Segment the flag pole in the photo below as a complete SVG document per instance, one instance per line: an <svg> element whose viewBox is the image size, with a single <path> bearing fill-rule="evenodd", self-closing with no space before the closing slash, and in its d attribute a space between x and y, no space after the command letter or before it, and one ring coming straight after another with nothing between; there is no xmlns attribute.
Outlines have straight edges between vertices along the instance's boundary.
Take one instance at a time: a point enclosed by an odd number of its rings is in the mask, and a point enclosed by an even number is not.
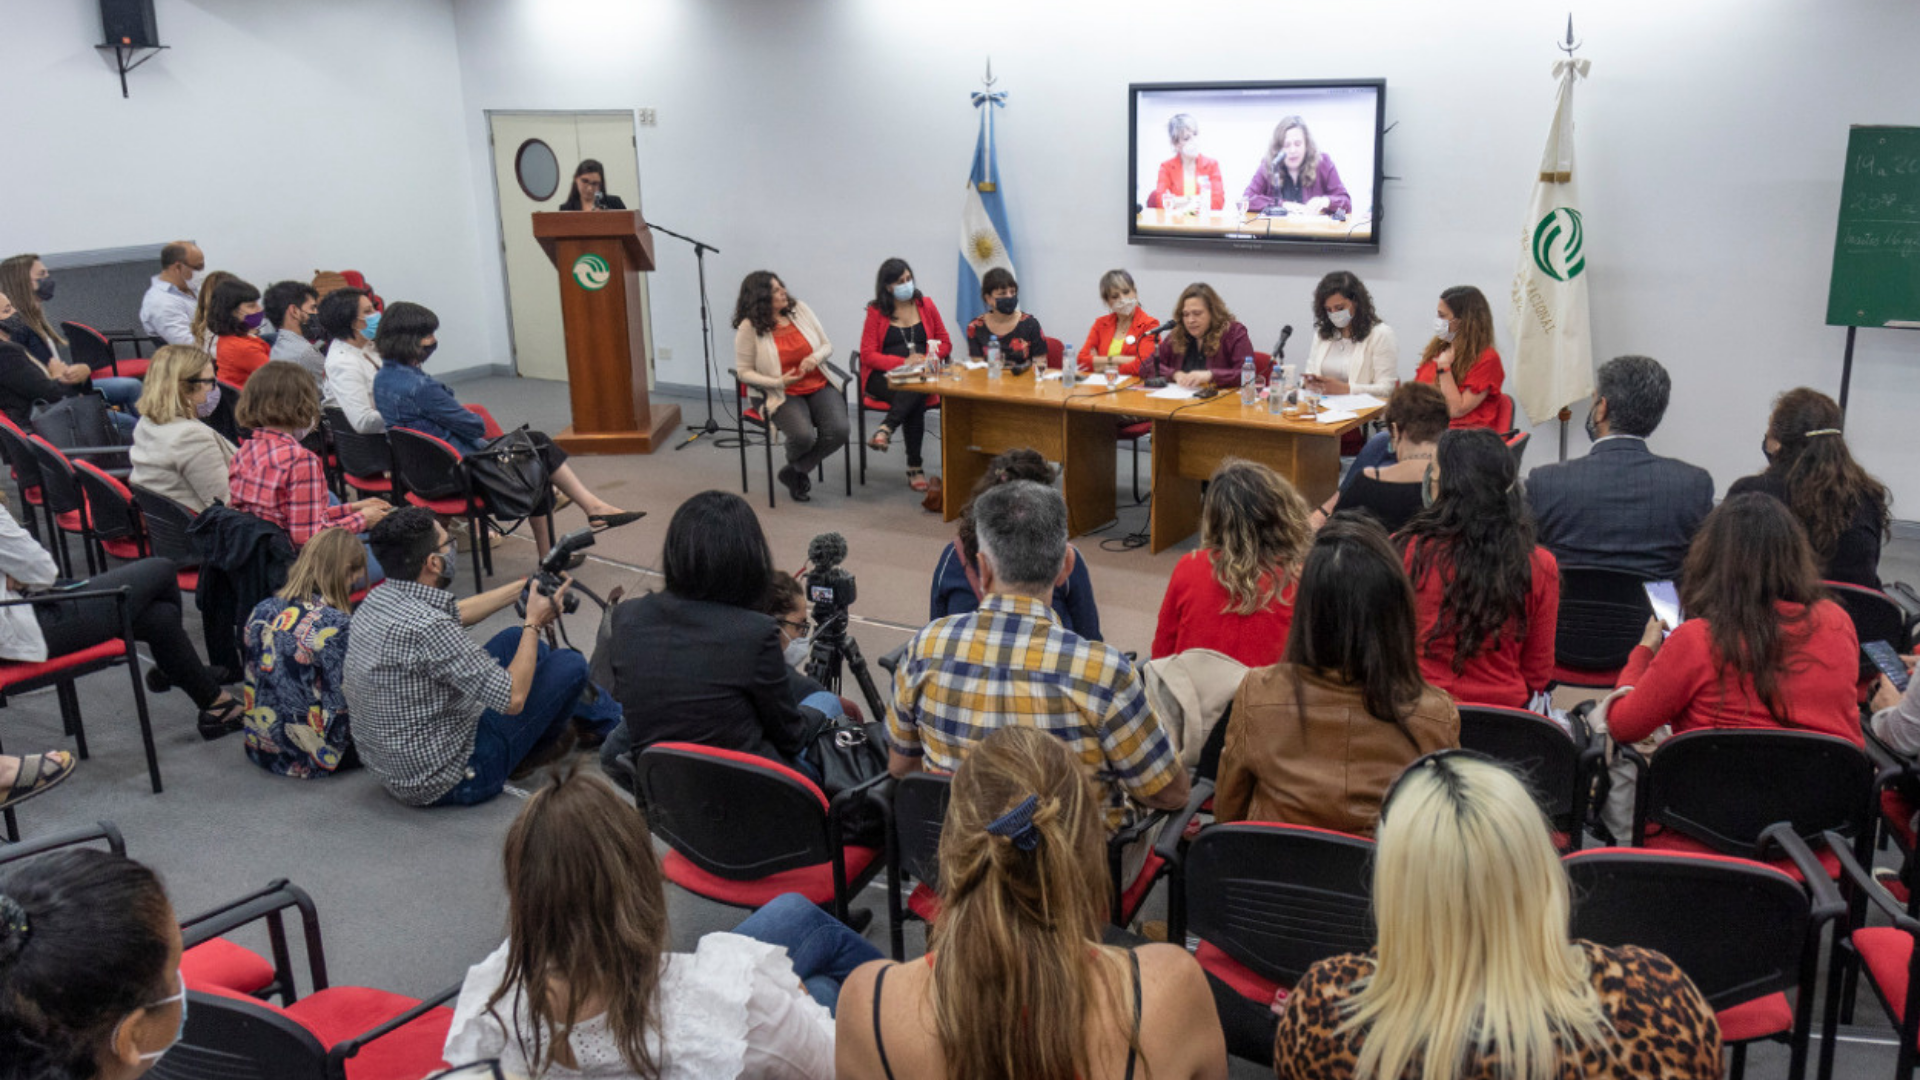
<svg viewBox="0 0 1920 1080"><path fill-rule="evenodd" d="M1568 459L1568 427L1571 417L1571 408L1563 406L1558 413L1559 427L1558 460L1563 463ZM1556 42L1556 48L1565 53L1569 60L1573 59L1574 54L1583 42L1575 40L1571 13L1569 11L1565 44Z"/></svg>

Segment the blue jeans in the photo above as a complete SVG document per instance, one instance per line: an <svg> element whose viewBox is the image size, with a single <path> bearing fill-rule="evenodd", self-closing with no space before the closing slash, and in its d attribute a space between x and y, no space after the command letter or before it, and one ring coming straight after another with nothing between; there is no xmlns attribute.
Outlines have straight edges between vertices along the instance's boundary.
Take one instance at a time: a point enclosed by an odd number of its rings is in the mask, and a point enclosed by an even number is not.
<svg viewBox="0 0 1920 1080"><path fill-rule="evenodd" d="M442 797L433 805L473 805L493 799L504 787L511 772L528 757L558 739L572 721L573 711L589 678L586 658L575 650L553 651L543 642L538 645L538 658L532 684L521 712L512 716L489 708L480 716L469 768L472 775ZM517 625L495 635L484 648L505 668L518 650L523 630Z"/></svg>
<svg viewBox="0 0 1920 1080"><path fill-rule="evenodd" d="M799 894L787 893L775 898L738 925L733 932L762 942L785 947L796 973L816 1002L834 1011L842 983L860 965L882 957L881 951L859 934Z"/></svg>
<svg viewBox="0 0 1920 1080"><path fill-rule="evenodd" d="M365 549L367 584L368 589L385 580L384 570L367 543L367 534L361 533L359 537ZM328 501L330 506L342 505L342 501L337 495L328 492Z"/></svg>
<svg viewBox="0 0 1920 1080"><path fill-rule="evenodd" d="M1340 485L1340 490L1344 493L1350 486L1354 478L1367 468L1380 467L1397 462L1397 458L1390 448L1390 436L1385 432L1377 432L1368 439L1354 459L1353 463Z"/></svg>

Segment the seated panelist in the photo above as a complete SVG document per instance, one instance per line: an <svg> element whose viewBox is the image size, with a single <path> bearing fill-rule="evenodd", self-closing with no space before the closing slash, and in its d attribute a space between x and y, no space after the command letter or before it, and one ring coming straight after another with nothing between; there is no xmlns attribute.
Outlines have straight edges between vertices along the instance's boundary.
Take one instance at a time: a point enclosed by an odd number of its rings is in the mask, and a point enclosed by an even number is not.
<svg viewBox="0 0 1920 1080"><path fill-rule="evenodd" d="M1041 326L1036 318L1020 309L1017 283L1011 271L1003 267L994 267L981 280L981 295L989 310L969 323L965 332L970 356L976 359L985 359L987 345L992 338L998 338L1004 364L1010 372L1024 372L1036 361L1044 365L1048 355L1048 346Z"/></svg>
<svg viewBox="0 0 1920 1080"><path fill-rule="evenodd" d="M1243 193L1250 211L1262 211L1278 204L1289 214L1316 215L1352 212L1352 201L1330 157L1319 151L1304 120L1295 114L1282 119L1275 127L1270 145L1253 178Z"/></svg>
<svg viewBox="0 0 1920 1080"><path fill-rule="evenodd" d="M1113 269L1102 275L1099 282L1100 297L1110 312L1096 318L1076 359L1081 370L1088 371L1104 368L1115 368L1123 375L1138 375L1142 362L1151 359L1160 339L1147 335L1159 322L1140 307L1133 277L1125 269Z"/></svg>
<svg viewBox="0 0 1920 1080"><path fill-rule="evenodd" d="M1160 165L1153 201L1160 207L1173 212L1198 208L1203 182L1210 194L1210 209L1217 210L1224 208L1225 191L1218 160L1199 153L1200 146L1198 122L1190 114L1179 113L1168 120L1168 132L1174 156Z"/></svg>
<svg viewBox="0 0 1920 1080"><path fill-rule="evenodd" d="M1206 283L1193 283L1182 292L1176 307L1177 326L1164 337L1153 356L1139 365L1142 377L1160 377L1185 388L1233 388L1239 386L1243 361L1255 353L1247 329L1237 321L1216 292Z"/></svg>

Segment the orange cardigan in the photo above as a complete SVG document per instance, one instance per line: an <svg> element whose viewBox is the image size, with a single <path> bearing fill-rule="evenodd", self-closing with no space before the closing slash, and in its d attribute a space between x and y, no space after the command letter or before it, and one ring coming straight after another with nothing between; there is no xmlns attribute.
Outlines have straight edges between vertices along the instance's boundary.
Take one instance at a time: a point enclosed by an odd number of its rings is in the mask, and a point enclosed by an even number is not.
<svg viewBox="0 0 1920 1080"><path fill-rule="evenodd" d="M1135 341L1121 352L1120 374L1138 376L1140 361L1154 354L1160 339L1145 337L1145 331L1155 326L1157 321L1137 305L1125 333L1135 335ZM1117 316L1110 312L1095 320L1078 355L1078 364L1082 370L1091 371L1096 361L1106 357L1116 333Z"/></svg>
<svg viewBox="0 0 1920 1080"><path fill-rule="evenodd" d="M252 374L269 362L271 349L264 339L250 335L224 335L217 338L216 370L218 379L234 386L243 387Z"/></svg>
<svg viewBox="0 0 1920 1080"><path fill-rule="evenodd" d="M1177 155L1161 164L1155 191L1155 205L1165 207L1167 196L1185 197L1184 169L1181 158ZM1223 180L1219 164L1217 160L1203 154L1196 156L1195 165L1196 184L1204 177L1210 185L1212 209L1217 210L1223 209L1225 204Z"/></svg>

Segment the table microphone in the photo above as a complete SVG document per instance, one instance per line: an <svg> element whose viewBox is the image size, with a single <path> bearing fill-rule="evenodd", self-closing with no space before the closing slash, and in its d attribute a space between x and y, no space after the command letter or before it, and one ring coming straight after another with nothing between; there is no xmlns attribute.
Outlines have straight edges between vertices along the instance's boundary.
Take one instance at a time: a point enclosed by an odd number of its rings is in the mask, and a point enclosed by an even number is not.
<svg viewBox="0 0 1920 1080"><path fill-rule="evenodd" d="M1158 337L1170 331L1174 328L1174 324L1161 322L1163 323L1157 323L1152 327L1144 331L1138 336L1143 337Z"/></svg>
<svg viewBox="0 0 1920 1080"><path fill-rule="evenodd" d="M593 200L593 208L596 210L605 210L606 197L604 189L595 192Z"/></svg>
<svg viewBox="0 0 1920 1080"><path fill-rule="evenodd" d="M1284 350L1287 342L1293 332L1293 327L1289 324L1283 327L1273 353L1273 359L1276 364L1284 358Z"/></svg>

